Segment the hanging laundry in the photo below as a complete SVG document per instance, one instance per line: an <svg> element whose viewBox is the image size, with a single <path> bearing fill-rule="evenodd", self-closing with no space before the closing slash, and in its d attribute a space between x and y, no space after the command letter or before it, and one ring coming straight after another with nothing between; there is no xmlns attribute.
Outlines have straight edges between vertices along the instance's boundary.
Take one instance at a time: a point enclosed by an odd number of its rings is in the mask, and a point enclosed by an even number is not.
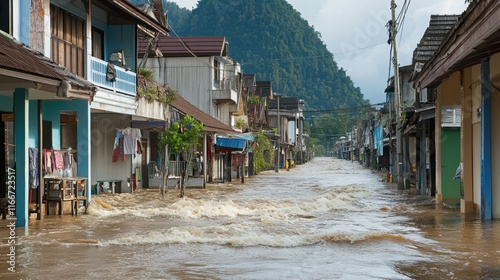
<svg viewBox="0 0 500 280"><path fill-rule="evenodd" d="M29 148L29 183L31 187L31 188L36 189L39 185L38 161L38 149L36 148Z"/></svg>
<svg viewBox="0 0 500 280"><path fill-rule="evenodd" d="M64 166L63 153L60 151L53 151L54 159L55 165L54 163L55 170L63 170Z"/></svg>
<svg viewBox="0 0 500 280"><path fill-rule="evenodd" d="M51 173L53 172L52 165L52 154L51 150L44 150L43 157L44 168L42 169L47 173Z"/></svg>

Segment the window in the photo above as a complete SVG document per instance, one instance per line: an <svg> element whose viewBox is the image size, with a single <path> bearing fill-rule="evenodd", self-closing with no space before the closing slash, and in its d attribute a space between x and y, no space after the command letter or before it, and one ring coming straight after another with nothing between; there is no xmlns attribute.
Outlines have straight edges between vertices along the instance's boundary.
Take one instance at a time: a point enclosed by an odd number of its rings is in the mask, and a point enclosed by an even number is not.
<svg viewBox="0 0 500 280"><path fill-rule="evenodd" d="M57 63L66 67L67 70L81 77L84 77L84 64L85 66L84 48L86 39L85 34L85 21L62 9L51 5L51 58Z"/></svg>
<svg viewBox="0 0 500 280"><path fill-rule="evenodd" d="M12 1L10 0L4 0L0 1L0 30L1 30L9 34L12 34Z"/></svg>
<svg viewBox="0 0 500 280"><path fill-rule="evenodd" d="M99 59L104 60L104 32L101 30L97 28L93 27L92 30L92 56Z"/></svg>
<svg viewBox="0 0 500 280"><path fill-rule="evenodd" d="M220 62L216 60L214 60L214 80L216 81L220 81Z"/></svg>

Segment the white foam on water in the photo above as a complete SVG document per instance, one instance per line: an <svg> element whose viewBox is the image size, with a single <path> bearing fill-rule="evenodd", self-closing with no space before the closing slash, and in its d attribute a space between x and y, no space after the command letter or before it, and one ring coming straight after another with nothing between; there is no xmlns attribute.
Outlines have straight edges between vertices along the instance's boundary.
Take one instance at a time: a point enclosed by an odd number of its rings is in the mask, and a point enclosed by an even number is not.
<svg viewBox="0 0 500 280"><path fill-rule="evenodd" d="M355 233L342 231L336 232L321 232L317 233L311 232L304 233L294 232L286 232L278 234L265 233L254 230L221 229L207 228L203 229L195 227L174 227L164 231L153 231L140 235L133 233L124 234L114 239L105 241L100 241L98 246L108 246L115 245L122 246L145 245L172 244L207 244L228 245L238 247L260 246L279 247L293 247L302 246L326 242L330 243L339 242L355 243L358 242L368 242L382 240L390 240L400 242L406 242L405 238L399 235L391 234L385 232L377 231L359 232Z"/></svg>
<svg viewBox="0 0 500 280"><path fill-rule="evenodd" d="M282 200L269 198L268 200L248 200L241 202L230 200L221 201L202 199L183 198L173 201L141 201L137 200L135 204L128 203L124 206L116 201L116 197L95 198L88 208L86 213L99 217L111 217L121 215L126 215L138 217L148 217L167 216L192 219L227 217L234 218L240 216L252 216L263 221L271 222L275 220L284 220L296 216L308 216L331 211L371 211L372 207L359 205L359 200L372 193L371 191L355 185L349 186L333 187L310 198L291 200Z"/></svg>

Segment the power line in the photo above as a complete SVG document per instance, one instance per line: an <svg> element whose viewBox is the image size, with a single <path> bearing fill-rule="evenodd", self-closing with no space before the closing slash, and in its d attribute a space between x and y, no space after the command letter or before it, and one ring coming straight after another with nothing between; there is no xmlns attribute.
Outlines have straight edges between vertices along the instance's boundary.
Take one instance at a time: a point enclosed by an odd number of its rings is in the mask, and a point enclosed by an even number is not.
<svg viewBox="0 0 500 280"><path fill-rule="evenodd" d="M347 111L356 110L364 108L368 108L376 106L380 106L385 104L385 102L383 103L379 103L366 105L354 107L343 108L324 110L304 110L301 112L306 113L313 113L332 112L343 112Z"/></svg>

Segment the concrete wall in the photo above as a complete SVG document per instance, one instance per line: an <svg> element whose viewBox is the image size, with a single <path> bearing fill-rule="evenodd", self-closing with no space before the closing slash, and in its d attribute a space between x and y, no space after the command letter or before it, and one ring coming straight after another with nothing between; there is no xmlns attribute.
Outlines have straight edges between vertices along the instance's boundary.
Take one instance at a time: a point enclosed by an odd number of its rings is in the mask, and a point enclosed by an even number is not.
<svg viewBox="0 0 500 280"><path fill-rule="evenodd" d="M132 178L133 169L140 164L141 157L137 155L134 159L132 155L126 155L124 160L119 160L116 162L112 162L112 156L117 130L130 127L130 116L110 113L92 113L91 118L91 155L92 162L91 166L92 178L91 184L94 185L99 180L122 180L121 186L122 192L129 192L132 190L127 188L127 178Z"/></svg>
<svg viewBox="0 0 500 280"><path fill-rule="evenodd" d="M477 110L481 108L481 65L476 65L472 67L472 75L470 87L472 92L471 94L472 108L472 125L473 129L472 133L473 157L473 193L474 203L477 208L476 211L480 211L479 210L481 203L481 162L480 158L481 142L481 120L480 115L477 114Z"/></svg>
<svg viewBox="0 0 500 280"><path fill-rule="evenodd" d="M212 59L207 57L183 57L179 58L173 57L170 58L164 57L162 58L148 58L145 65L145 68L154 70L156 74L156 79L159 84L169 84L172 89L177 91L177 94L184 98L196 107L215 118L217 118L216 108L213 104L212 100L213 80L213 71L210 65L212 65Z"/></svg>
<svg viewBox="0 0 500 280"><path fill-rule="evenodd" d="M442 112L443 106L460 105L461 101L460 72L455 72L447 79L443 81L437 89L436 116L435 137L436 161L436 199L437 203L442 203L443 187L443 179L447 182L453 178L443 178L443 174L442 170L443 164L442 160L450 155L445 154L442 149L443 145L447 145L452 142L455 143L455 139L450 139L448 133L443 133L442 126ZM457 166L460 157L458 155ZM460 152L459 147L457 147L459 152ZM446 149L445 152L449 152ZM456 165L454 169L456 170ZM457 137L459 137L458 133Z"/></svg>
<svg viewBox="0 0 500 280"><path fill-rule="evenodd" d="M495 172L500 170L500 146L496 143L500 143L500 111L497 109L500 108L500 91L497 89L500 88L500 54L496 54L491 57L490 62L491 91L492 109L491 116L492 120L491 124L492 160L492 202L493 218L500 218L500 172Z"/></svg>

